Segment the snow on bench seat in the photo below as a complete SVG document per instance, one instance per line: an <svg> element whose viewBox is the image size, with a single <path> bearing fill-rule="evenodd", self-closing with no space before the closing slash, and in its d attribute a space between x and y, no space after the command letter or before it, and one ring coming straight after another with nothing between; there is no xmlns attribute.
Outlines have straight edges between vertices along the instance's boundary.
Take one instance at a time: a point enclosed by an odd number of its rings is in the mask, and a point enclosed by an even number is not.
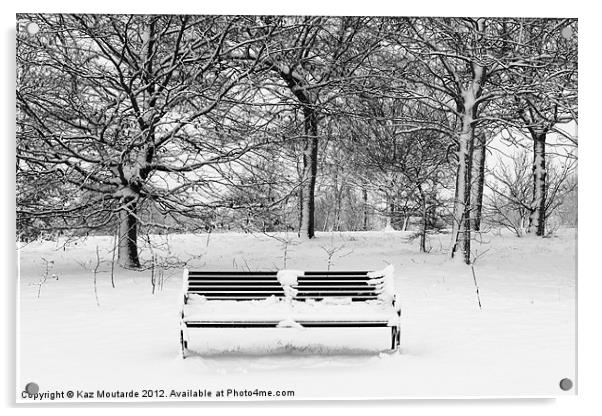
<svg viewBox="0 0 602 416"><path fill-rule="evenodd" d="M278 322L283 320L304 321L321 321L384 322L388 323L395 321L398 317L390 302L383 300L368 300L364 302L354 302L347 298L328 298L319 301L309 300L302 302L295 301L291 302L284 298L271 297L264 300L236 301L209 301L205 296L192 294L188 296L188 301L184 308L184 322L202 322L223 321L237 322L270 321Z"/></svg>

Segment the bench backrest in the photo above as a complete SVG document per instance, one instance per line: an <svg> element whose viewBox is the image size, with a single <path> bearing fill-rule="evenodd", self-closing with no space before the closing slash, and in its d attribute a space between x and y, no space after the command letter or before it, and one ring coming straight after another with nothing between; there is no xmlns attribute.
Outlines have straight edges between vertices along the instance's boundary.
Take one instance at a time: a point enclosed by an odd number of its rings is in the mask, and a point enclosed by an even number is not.
<svg viewBox="0 0 602 416"><path fill-rule="evenodd" d="M189 271L184 275L185 293L201 295L210 300L261 300L274 296L278 298L285 298L285 293L277 277L277 271L255 271L251 272L239 271ZM297 291L292 299L302 301L310 299L321 300L325 298L342 297L349 298L353 301L361 301L377 299L383 288L384 278L370 278L367 271L305 271L303 276L298 276L296 285L290 286Z"/></svg>

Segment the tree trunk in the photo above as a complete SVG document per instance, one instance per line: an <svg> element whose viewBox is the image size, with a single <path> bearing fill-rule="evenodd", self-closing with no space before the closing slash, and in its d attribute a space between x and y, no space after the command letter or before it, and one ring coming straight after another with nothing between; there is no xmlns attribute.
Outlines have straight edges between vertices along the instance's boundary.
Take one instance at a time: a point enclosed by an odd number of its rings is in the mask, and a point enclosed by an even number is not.
<svg viewBox="0 0 602 416"><path fill-rule="evenodd" d="M121 267L128 268L140 268L140 263L138 255L137 238L137 233L138 221L135 214L136 205L133 201L124 205L124 207L120 212L118 252L118 263Z"/></svg>
<svg viewBox="0 0 602 416"><path fill-rule="evenodd" d="M527 233L534 233L538 236L544 236L545 232L546 208L545 210L546 202L547 172L545 163L546 151L546 132L532 132L534 144L533 165L532 169L533 173L533 194L530 208L529 223Z"/></svg>
<svg viewBox="0 0 602 416"><path fill-rule="evenodd" d="M343 204L344 186L344 182L341 182L340 190L337 192L336 197L336 218L334 228L337 232L341 230L341 225Z"/></svg>
<svg viewBox="0 0 602 416"><path fill-rule="evenodd" d="M389 212L386 219L386 224L385 229L391 231L389 230L394 230L393 224L394 220L395 210L395 200L392 196L391 198L390 196L388 205L389 211Z"/></svg>
<svg viewBox="0 0 602 416"><path fill-rule="evenodd" d="M334 206L334 217L332 227L329 229L332 231L340 231L341 214L342 206L342 188L343 186L342 181L339 188L339 183L338 168L335 167L333 178L333 184Z"/></svg>
<svg viewBox="0 0 602 416"><path fill-rule="evenodd" d="M472 146L472 129L469 127L459 135L460 147L458 154L458 164L456 180L456 197L454 202L453 221L453 243L451 257L455 257L456 252L460 252L466 264L470 264L470 242L471 238L470 227L470 199L471 177L471 166L472 162L471 158Z"/></svg>
<svg viewBox="0 0 602 416"><path fill-rule="evenodd" d="M329 206L326 212L326 213L323 224L322 231L325 232L327 231L328 224L330 217L330 213L331 211L330 206Z"/></svg>
<svg viewBox="0 0 602 416"><path fill-rule="evenodd" d="M404 216L402 228L402 231L407 231L409 222L410 215L409 214L405 214Z"/></svg>
<svg viewBox="0 0 602 416"><path fill-rule="evenodd" d="M421 188L419 186L421 197L421 201L422 221L420 233L420 252L426 252L426 245L427 223L427 210L426 199L424 194Z"/></svg>
<svg viewBox="0 0 602 416"><path fill-rule="evenodd" d="M458 165L456 179L456 188L453 215L452 246L451 255L453 259L457 252L461 253L464 262L470 265L471 257L471 229L470 222L472 167L472 160L474 148L474 123L477 113L477 99L481 96L482 86L485 81L485 68L473 62L473 78L469 87L462 92L462 101L458 111L462 114L461 123L461 129L458 135L459 146L458 153Z"/></svg>
<svg viewBox="0 0 602 416"><path fill-rule="evenodd" d="M484 133L476 135L476 142L473 155L472 164L473 183L471 189L471 202L472 206L471 211L471 223L473 230L480 231L481 227L483 194L485 170L486 146L486 138Z"/></svg>
<svg viewBox="0 0 602 416"><path fill-rule="evenodd" d="M298 193L298 212L297 231L298 235L300 235L303 216L302 214L304 202L303 204L303 191L300 186ZM303 179L301 176L301 181L302 183Z"/></svg>
<svg viewBox="0 0 602 416"><path fill-rule="evenodd" d="M316 112L312 108L305 107L304 112L305 146L303 157L303 182L301 188L301 203L299 235L302 238L312 239L315 234L314 226L315 206L315 187L317 172L318 150L318 121Z"/></svg>
<svg viewBox="0 0 602 416"><path fill-rule="evenodd" d="M368 230L368 193L366 188L365 187L362 189L363 205L363 230L366 231Z"/></svg>

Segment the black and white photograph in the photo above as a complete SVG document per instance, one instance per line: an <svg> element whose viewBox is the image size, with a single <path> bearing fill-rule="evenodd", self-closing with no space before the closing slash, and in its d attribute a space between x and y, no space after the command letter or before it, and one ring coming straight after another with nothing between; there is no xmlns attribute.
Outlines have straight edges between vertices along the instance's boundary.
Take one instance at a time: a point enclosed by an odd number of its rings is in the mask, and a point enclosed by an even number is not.
<svg viewBox="0 0 602 416"><path fill-rule="evenodd" d="M108 14L20 13L16 15L16 318L16 403L139 401L157 402L261 400L556 397L577 394L578 18L574 16L508 17L233 14L177 14Z"/></svg>

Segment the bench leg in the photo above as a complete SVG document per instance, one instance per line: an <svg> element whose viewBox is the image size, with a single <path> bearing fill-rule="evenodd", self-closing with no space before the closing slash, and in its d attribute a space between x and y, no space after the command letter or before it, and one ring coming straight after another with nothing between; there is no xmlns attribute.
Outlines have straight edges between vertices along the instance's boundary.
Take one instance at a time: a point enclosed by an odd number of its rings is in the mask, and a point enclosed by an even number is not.
<svg viewBox="0 0 602 416"><path fill-rule="evenodd" d="M184 331L182 328L180 331L180 337L181 351L181 355L182 359L185 359L187 355L187 346L188 342L187 341L184 337Z"/></svg>
<svg viewBox="0 0 602 416"><path fill-rule="evenodd" d="M400 327L398 326L392 326L391 329L391 349L392 351L396 351L399 349L400 345Z"/></svg>

